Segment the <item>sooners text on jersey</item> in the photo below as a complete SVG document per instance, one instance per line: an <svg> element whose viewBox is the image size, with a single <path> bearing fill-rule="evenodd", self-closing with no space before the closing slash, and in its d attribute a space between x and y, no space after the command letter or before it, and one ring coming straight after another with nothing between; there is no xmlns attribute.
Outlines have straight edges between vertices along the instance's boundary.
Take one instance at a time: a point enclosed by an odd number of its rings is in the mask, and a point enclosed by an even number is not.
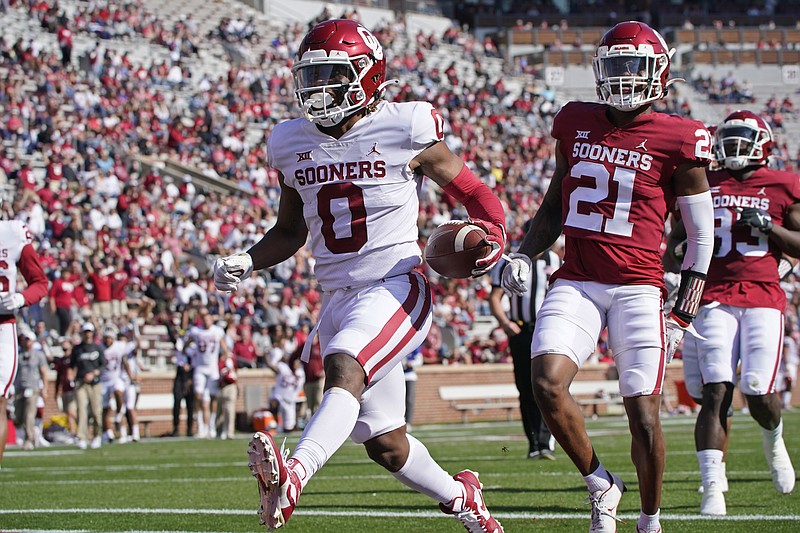
<svg viewBox="0 0 800 533"><path fill-rule="evenodd" d="M606 118L606 104L571 102L563 107L554 119L552 136L558 140L561 153L569 161L569 168L562 182L562 220L566 243L565 264L553 276L576 280L589 280L612 284L646 284L663 286L660 246L663 237L665 220L674 199L672 177L678 166L684 163L709 164L710 158L711 136L701 122L661 113L645 113L626 126L616 127Z"/></svg>
<svg viewBox="0 0 800 533"><path fill-rule="evenodd" d="M735 224L739 217L737 208L752 207L768 211L775 225L782 225L791 205L800 201L800 176L763 167L741 182L724 170L709 172L708 177L714 206L715 226L715 252L709 271L701 304L716 302L743 307L769 307L783 311L785 307L785 294L779 284L778 263L781 253L779 248L769 240L767 235L751 227Z"/></svg>

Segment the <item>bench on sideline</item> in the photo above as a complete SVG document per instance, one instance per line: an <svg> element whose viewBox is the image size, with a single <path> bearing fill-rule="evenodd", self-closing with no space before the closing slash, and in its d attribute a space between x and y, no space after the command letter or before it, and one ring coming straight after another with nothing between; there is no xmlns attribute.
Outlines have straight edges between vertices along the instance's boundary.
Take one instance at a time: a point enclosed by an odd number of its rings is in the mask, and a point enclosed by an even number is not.
<svg viewBox="0 0 800 533"><path fill-rule="evenodd" d="M485 409L498 409L505 410L507 419L511 420L512 410L519 408L519 396L515 384L499 384L463 385L443 386L439 387L439 395L441 399L450 402L451 407L461 412L462 423L467 423L469 412L477 413ZM594 418L597 414L599 405L622 404L622 399L619 389L619 384L617 380L596 380L594 381L574 381L570 387L570 392L581 407L591 408L591 414Z"/></svg>

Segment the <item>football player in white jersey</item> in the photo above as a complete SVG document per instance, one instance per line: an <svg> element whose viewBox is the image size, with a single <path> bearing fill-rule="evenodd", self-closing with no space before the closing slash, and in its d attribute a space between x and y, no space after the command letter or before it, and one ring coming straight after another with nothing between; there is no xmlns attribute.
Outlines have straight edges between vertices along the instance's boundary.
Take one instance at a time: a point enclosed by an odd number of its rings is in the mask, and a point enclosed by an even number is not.
<svg viewBox="0 0 800 533"><path fill-rule="evenodd" d="M101 372L101 378L103 401L103 425L104 429L103 442L112 442L116 437L114 431L114 423L116 416L122 409L124 384L122 376L123 360L127 354L124 352L125 346L116 342L118 331L115 325L108 325L103 328L103 344L106 363ZM111 403L114 398L116 412L112 412Z"/></svg>
<svg viewBox="0 0 800 533"><path fill-rule="evenodd" d="M16 313L21 308L38 302L48 292L48 282L32 243L31 235L23 222L16 220L0 220L0 463L1 465L7 437L7 402L11 387L14 381L18 364ZM18 274L22 275L27 284L26 288L18 292L16 283ZM6 212L3 200L0 197L0 212Z"/></svg>
<svg viewBox="0 0 800 533"><path fill-rule="evenodd" d="M498 261L505 246L505 216L500 201L444 143L444 120L428 102L389 103L381 99L386 86L386 61L381 44L363 25L351 20L334 19L319 23L303 38L294 68L295 94L305 117L277 124L268 141L269 165L278 170L282 193L276 225L249 251L218 259L214 266L215 285L220 291L232 291L253 272L286 261L310 239L316 277L325 293L317 324L306 345L305 359L316 334L319 338L326 374L322 404L308 423L292 456L286 462L269 434L255 433L249 448L249 465L260 485L262 521L271 529L281 527L290 518L303 487L348 438L364 445L370 457L406 485L440 502L441 510L458 518L470 531L499 532L503 529L486 508L477 474L466 469L452 477L433 460L424 445L406 433L404 378L401 363L424 339L431 325L432 294L426 278L416 269L421 263L417 224L419 176L426 175L464 205L472 221L486 231L491 254L476 263L473 276L483 275Z"/></svg>
<svg viewBox="0 0 800 533"><path fill-rule="evenodd" d="M191 358L193 369L193 380L195 396L195 405L202 407L197 410L198 438L214 437L215 427L216 410L212 408L212 404L215 400L218 390L220 354L227 355L229 351L225 338L225 330L214 323L214 316L204 309L200 313L202 324L191 328L188 333L188 337L194 342L187 343L195 348Z"/></svg>

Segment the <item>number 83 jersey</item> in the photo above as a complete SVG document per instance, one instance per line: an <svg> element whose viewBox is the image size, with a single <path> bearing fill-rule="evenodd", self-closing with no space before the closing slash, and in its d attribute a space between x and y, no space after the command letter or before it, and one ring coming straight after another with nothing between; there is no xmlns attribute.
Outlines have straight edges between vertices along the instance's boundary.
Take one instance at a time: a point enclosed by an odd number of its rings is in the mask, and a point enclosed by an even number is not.
<svg viewBox="0 0 800 533"><path fill-rule="evenodd" d="M385 278L410 272L421 263L421 252L418 243L418 183L408 163L432 143L443 140L443 120L430 104L422 102L395 103L382 101L375 111L362 118L339 139L330 137L304 118L290 120L276 125L268 142L269 165L282 173L286 186L296 189L303 201L303 213L309 232L312 252L315 258L315 276L326 291L342 288L365 286Z"/></svg>
<svg viewBox="0 0 800 533"><path fill-rule="evenodd" d="M643 284L663 286L661 251L665 221L674 200L672 177L678 166L685 163L709 164L710 160L711 136L701 122L657 112L641 114L631 123L621 127L615 126L606 118L606 104L570 102L561 109L554 119L552 134L559 142L561 154L569 163L562 184L562 213L563 231L566 237L565 263L553 277L584 281L594 281L611 284Z"/></svg>

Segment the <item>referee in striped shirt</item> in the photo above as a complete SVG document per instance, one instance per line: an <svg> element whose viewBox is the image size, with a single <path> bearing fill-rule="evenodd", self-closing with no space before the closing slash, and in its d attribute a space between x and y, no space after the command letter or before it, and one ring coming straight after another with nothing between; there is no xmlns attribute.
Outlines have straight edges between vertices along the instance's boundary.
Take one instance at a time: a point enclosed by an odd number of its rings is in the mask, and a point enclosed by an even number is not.
<svg viewBox="0 0 800 533"><path fill-rule="evenodd" d="M554 450L555 441L543 418L534 398L531 375L531 344L537 312L541 306L548 286L550 274L561 265L561 260L555 252L548 250L534 262L528 280L528 291L520 296L510 296L509 311L505 311L502 302L505 293L501 285L501 273L507 262L504 258L491 270L492 288L489 299L491 312L508 336L510 351L512 356L516 388L519 392L520 409L524 431L529 441L528 459L555 459Z"/></svg>

